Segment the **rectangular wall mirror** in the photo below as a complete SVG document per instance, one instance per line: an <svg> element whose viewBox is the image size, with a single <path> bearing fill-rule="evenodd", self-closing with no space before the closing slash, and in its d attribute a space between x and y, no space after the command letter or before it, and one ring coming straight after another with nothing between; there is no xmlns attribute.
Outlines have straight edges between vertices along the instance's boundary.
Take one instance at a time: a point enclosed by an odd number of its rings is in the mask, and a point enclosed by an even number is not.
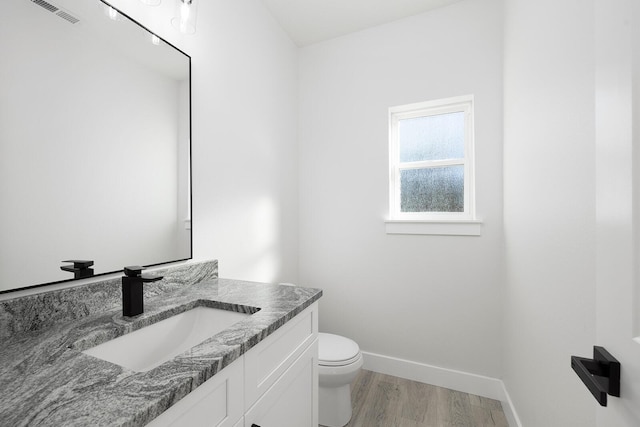
<svg viewBox="0 0 640 427"><path fill-rule="evenodd" d="M100 0L3 0L3 22L0 28L0 280L0 293L73 279L75 273L61 270L67 259L93 260L94 275L116 272L127 265L154 265L191 258L191 233L190 148L191 126L190 95L190 57Z"/></svg>

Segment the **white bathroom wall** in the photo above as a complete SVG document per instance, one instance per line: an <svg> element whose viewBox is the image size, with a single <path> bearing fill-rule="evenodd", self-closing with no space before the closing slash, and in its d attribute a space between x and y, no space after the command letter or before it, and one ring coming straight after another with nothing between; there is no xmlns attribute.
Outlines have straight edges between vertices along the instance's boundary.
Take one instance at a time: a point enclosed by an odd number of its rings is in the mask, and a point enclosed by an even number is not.
<svg viewBox="0 0 640 427"><path fill-rule="evenodd" d="M112 3L192 56L193 251L194 260L219 259L221 277L266 281L297 281L298 268L297 215L298 209L297 158L297 48L276 23L259 0L208 0L199 2L196 34L180 35L169 25L175 2L166 0L158 7L148 7L137 1L116 0Z"/></svg>
<svg viewBox="0 0 640 427"><path fill-rule="evenodd" d="M504 382L524 426L567 427L587 427L595 425L595 401L570 367L570 355L590 355L595 341L595 177L594 82L595 52L593 3L570 0L509 0L505 5L505 126L504 173L506 281L504 331Z"/></svg>
<svg viewBox="0 0 640 427"><path fill-rule="evenodd" d="M501 1L497 0L478 0L457 3L448 7L303 48L300 55L300 284L322 288L320 329L354 338L366 352L493 377L500 377L502 282L502 108L502 40ZM475 95L477 210L484 223L481 237L457 236L385 235L384 219L388 216L388 108L392 106L468 94Z"/></svg>

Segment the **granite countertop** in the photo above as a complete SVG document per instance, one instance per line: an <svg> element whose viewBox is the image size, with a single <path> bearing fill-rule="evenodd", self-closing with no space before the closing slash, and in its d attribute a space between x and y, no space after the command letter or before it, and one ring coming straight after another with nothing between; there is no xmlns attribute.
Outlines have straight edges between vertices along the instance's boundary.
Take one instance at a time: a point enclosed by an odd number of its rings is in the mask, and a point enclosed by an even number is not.
<svg viewBox="0 0 640 427"><path fill-rule="evenodd" d="M10 426L142 426L150 421L321 297L322 293L319 289L274 285L225 279L211 279L145 300L145 313L131 320L122 317L121 307L75 320L58 323L38 331L18 333L4 339L0 353L0 424ZM173 359L147 372L135 372L82 353L85 349L197 306L205 306L230 309L254 314Z"/></svg>

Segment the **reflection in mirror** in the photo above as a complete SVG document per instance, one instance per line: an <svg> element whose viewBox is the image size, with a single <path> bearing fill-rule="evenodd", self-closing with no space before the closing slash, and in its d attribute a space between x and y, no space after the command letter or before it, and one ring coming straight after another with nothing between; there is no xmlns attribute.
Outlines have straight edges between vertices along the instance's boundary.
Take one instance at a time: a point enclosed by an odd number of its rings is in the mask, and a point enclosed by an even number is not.
<svg viewBox="0 0 640 427"><path fill-rule="evenodd" d="M128 265L152 265L191 258L190 201L190 58L99 0L3 0L3 22L0 28L0 223L0 293L41 284L74 279L74 271L61 269L66 260L92 260L95 274L114 272Z"/></svg>

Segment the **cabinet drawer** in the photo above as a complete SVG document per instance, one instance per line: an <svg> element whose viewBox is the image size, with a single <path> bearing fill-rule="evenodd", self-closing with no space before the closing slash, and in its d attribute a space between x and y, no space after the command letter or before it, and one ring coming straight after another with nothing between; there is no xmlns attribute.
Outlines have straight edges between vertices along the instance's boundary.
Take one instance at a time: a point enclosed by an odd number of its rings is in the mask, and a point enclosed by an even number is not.
<svg viewBox="0 0 640 427"><path fill-rule="evenodd" d="M302 353L265 394L261 396L245 415L245 427L251 427L255 425L261 427L318 427L318 375L317 350L318 340L316 339Z"/></svg>
<svg viewBox="0 0 640 427"><path fill-rule="evenodd" d="M194 427L233 427L238 420L242 420L244 409L242 404L243 398L242 390L243 384L243 357L240 357L190 393L147 425L153 427L161 427L170 426L181 427L185 426Z"/></svg>
<svg viewBox="0 0 640 427"><path fill-rule="evenodd" d="M317 318L317 301L288 322L245 354L245 410L249 408L284 372L304 351L313 341L317 336L318 331Z"/></svg>

